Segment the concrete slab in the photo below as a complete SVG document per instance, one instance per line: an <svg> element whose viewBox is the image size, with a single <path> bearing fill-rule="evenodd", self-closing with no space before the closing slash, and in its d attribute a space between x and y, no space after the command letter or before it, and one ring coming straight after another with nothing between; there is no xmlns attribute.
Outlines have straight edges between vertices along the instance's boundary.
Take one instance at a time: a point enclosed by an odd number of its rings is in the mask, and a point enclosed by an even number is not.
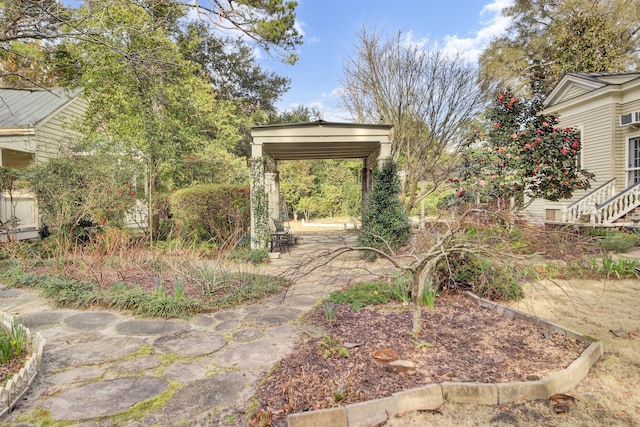
<svg viewBox="0 0 640 427"><path fill-rule="evenodd" d="M124 335L155 335L164 334L186 328L189 326L187 322L175 320L149 319L141 319L139 320L131 320L120 323L116 326L117 332Z"/></svg>
<svg viewBox="0 0 640 427"><path fill-rule="evenodd" d="M109 362L125 358L127 356L138 351L145 344L141 340L129 338L114 338L116 337L102 340L85 342L66 346L60 345L50 354L46 354L48 363L50 363L53 368L58 367L62 368L70 366L86 366Z"/></svg>
<svg viewBox="0 0 640 427"><path fill-rule="evenodd" d="M122 318L122 317L114 313L106 312L96 312L90 311L76 314L68 317L64 319L64 323L71 328L85 330L98 330L107 328Z"/></svg>
<svg viewBox="0 0 640 427"><path fill-rule="evenodd" d="M213 317L209 315L199 315L192 318L191 317L190 323L195 326L206 327L213 325L215 321Z"/></svg>
<svg viewBox="0 0 640 427"><path fill-rule="evenodd" d="M226 320L228 321L224 321L214 327L215 331L223 332L224 331L229 331L237 329L241 326L241 322L238 320Z"/></svg>
<svg viewBox="0 0 640 427"><path fill-rule="evenodd" d="M166 368L164 374L166 378L170 379L183 384L189 383L206 378L206 367L200 362L192 362L178 361Z"/></svg>
<svg viewBox="0 0 640 427"><path fill-rule="evenodd" d="M209 412L214 411L220 406L233 404L248 382L241 373L225 373L215 378L205 379L193 382L177 391L170 400L159 409L150 414L142 420L143 425L179 425L200 417Z"/></svg>
<svg viewBox="0 0 640 427"><path fill-rule="evenodd" d="M254 341L263 337L265 335L262 331L255 329L243 329L232 334L232 340L240 342L247 342Z"/></svg>
<svg viewBox="0 0 640 427"><path fill-rule="evenodd" d="M137 373L154 369L160 366L162 360L156 355L146 355L127 359L113 364L110 369L111 370L117 373Z"/></svg>
<svg viewBox="0 0 640 427"><path fill-rule="evenodd" d="M102 376L106 371L106 369L98 367L80 367L56 374L45 378L46 382L59 385L62 384L81 382L98 378Z"/></svg>
<svg viewBox="0 0 640 427"><path fill-rule="evenodd" d="M288 427L347 427L347 415L345 407L339 407L337 408L333 408L293 414L289 415L287 419Z"/></svg>
<svg viewBox="0 0 640 427"><path fill-rule="evenodd" d="M277 341L267 338L250 342L236 344L232 343L224 352L218 353L214 359L215 364L222 367L235 367L243 371L265 370L269 368L283 357L291 350L293 346L292 342Z"/></svg>
<svg viewBox="0 0 640 427"><path fill-rule="evenodd" d="M213 317L215 320L222 321L238 319L241 317L239 310L233 310L235 311L228 310L224 310L226 311L221 311L214 314Z"/></svg>
<svg viewBox="0 0 640 427"><path fill-rule="evenodd" d="M168 384L166 380L159 378L140 378L131 377L100 381L75 388L69 389L43 402L42 407L49 410L51 419L59 421L66 420L72 421L116 415L128 409L135 404L159 395L166 389Z"/></svg>
<svg viewBox="0 0 640 427"><path fill-rule="evenodd" d="M154 343L154 348L161 352L177 354L177 355L189 357L199 356L213 353L218 351L226 345L226 341L222 335L206 331L192 330L184 330L160 337Z"/></svg>
<svg viewBox="0 0 640 427"><path fill-rule="evenodd" d="M27 313L19 316L20 322L31 330L38 331L60 324L64 318L64 314L58 311L37 311L39 312Z"/></svg>
<svg viewBox="0 0 640 427"><path fill-rule="evenodd" d="M261 310L257 310L252 312L248 312L245 318L246 321L264 325L275 325L284 323L295 320L302 312L300 309L282 306L280 307L274 307Z"/></svg>

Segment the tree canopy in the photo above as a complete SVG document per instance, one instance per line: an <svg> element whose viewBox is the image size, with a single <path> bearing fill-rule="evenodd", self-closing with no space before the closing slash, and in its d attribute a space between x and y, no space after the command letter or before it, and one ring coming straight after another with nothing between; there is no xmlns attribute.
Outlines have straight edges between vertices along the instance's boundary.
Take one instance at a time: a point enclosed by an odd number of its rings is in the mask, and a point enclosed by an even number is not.
<svg viewBox="0 0 640 427"><path fill-rule="evenodd" d="M512 87L518 95L535 95L546 96L566 72L580 73L587 72L616 72L636 69L640 64L640 9L635 1L619 0L516 0L513 5L504 9L503 13L512 19L512 23L505 33L492 41L480 56L479 62L482 74L487 78L498 81L505 87Z"/></svg>
<svg viewBox="0 0 640 427"><path fill-rule="evenodd" d="M137 7L141 15L154 22L157 28L169 29L187 21L187 17L195 17L202 22L206 22L211 28L229 33L233 32L248 38L273 57L289 63L296 63L295 48L302 43L302 37L294 27L296 2L285 0L273 0L258 2L250 0L218 1L145 0L141 1L121 0L87 0L80 2L65 3L54 0L0 0L0 78L16 86L50 86L60 69L52 66L52 59L56 59L59 42L72 40L96 44L111 48L122 54L117 45L111 45L110 36L118 34L107 27L103 28L98 24L114 20L109 10L115 7ZM128 22L121 22L120 33L126 33ZM92 10L93 16L87 16L85 10Z"/></svg>

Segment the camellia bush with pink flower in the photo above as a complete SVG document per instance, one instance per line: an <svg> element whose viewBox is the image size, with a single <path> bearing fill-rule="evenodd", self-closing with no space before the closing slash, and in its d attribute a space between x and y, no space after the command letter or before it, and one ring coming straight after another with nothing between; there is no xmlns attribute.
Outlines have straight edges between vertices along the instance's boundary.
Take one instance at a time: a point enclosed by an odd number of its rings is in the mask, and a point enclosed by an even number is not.
<svg viewBox="0 0 640 427"><path fill-rule="evenodd" d="M571 197L574 191L581 189L588 189L594 175L581 168L578 160L581 147L579 133L571 128L560 128L556 116L536 115L536 106L512 95L508 90L499 95L494 106L487 112L488 132L476 131L468 146L462 153L462 166L458 175L450 180L455 187L457 197L475 201L497 203L499 207L506 207L505 203L523 207L525 196L530 199L542 198L554 201Z"/></svg>

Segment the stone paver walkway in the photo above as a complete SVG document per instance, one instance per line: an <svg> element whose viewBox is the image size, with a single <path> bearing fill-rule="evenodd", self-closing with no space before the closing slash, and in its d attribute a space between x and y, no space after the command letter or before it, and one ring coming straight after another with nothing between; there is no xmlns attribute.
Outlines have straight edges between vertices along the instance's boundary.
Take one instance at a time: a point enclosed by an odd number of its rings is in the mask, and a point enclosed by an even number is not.
<svg viewBox="0 0 640 427"><path fill-rule="evenodd" d="M237 411L243 409L254 392L257 384L274 364L291 351L299 335L296 320L341 282L324 281L322 271L318 271L300 280L284 295L273 296L257 304L196 316L189 320L139 319L113 311L55 309L35 293L11 288L0 288L0 309L20 318L25 325L45 337L46 343L41 370L23 400L0 423L15 426L37 426L49 421L49 425L96 426L128 425L135 426L179 426L246 425ZM306 238L303 243L262 269L266 274L282 273L301 260L303 255L337 243L325 238Z"/></svg>

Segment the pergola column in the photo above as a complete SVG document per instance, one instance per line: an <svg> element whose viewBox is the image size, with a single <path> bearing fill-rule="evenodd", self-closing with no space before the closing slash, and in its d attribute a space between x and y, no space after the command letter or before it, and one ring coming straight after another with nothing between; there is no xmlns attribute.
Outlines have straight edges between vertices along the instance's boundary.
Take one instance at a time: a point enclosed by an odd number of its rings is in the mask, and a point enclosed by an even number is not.
<svg viewBox="0 0 640 427"><path fill-rule="evenodd" d="M251 226L251 248L256 249L265 247L269 233L268 214L269 216L267 195L265 189L265 164L263 156L250 158L250 177Z"/></svg>
<svg viewBox="0 0 640 427"><path fill-rule="evenodd" d="M277 173L265 172L264 177L265 175L265 190L267 195L269 214L270 218L280 219L280 202L279 179L279 174Z"/></svg>

